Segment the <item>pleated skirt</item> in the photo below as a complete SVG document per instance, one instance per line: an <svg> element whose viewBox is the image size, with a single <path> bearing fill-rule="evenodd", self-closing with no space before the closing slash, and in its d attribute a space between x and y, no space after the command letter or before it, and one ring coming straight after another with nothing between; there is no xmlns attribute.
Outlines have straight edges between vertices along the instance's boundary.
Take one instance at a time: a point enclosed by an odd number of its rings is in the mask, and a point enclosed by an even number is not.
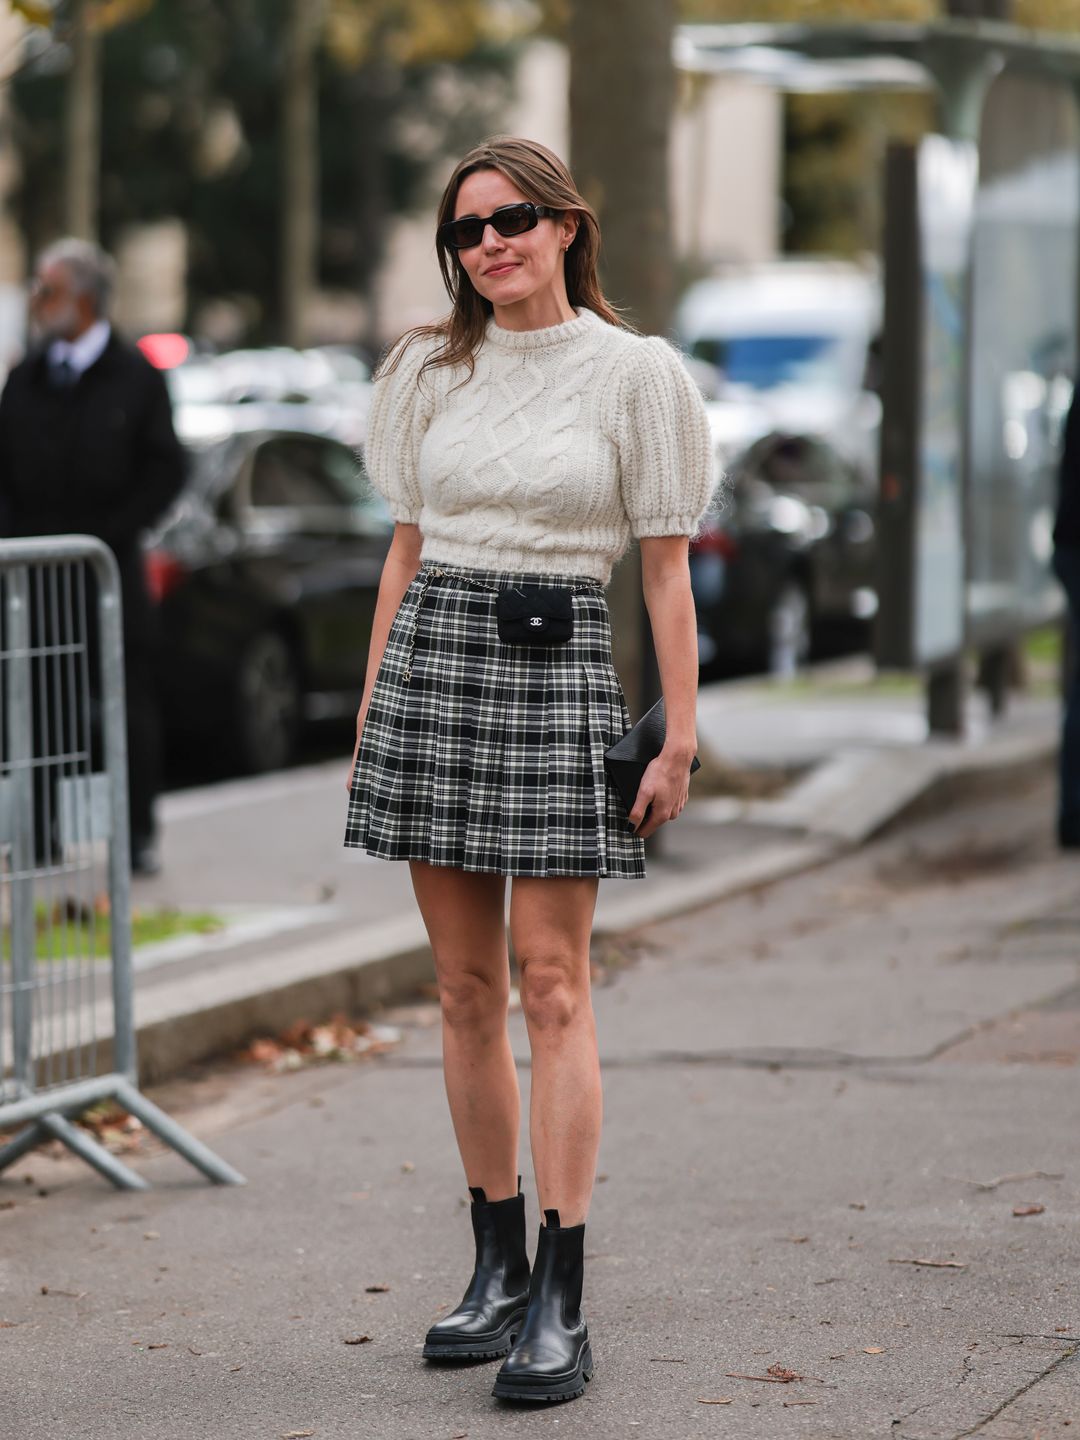
<svg viewBox="0 0 1080 1440"><path fill-rule="evenodd" d="M508 644L497 633L493 586L580 584L581 577L455 566L450 571L426 561L404 594L390 630L363 726L348 806L344 844L388 860L416 859L469 871L508 875L645 878L644 840L630 832L624 804L606 776L602 753L630 728L631 721L622 686L612 663L610 617L602 588L584 589L573 595L573 636L565 645Z"/></svg>

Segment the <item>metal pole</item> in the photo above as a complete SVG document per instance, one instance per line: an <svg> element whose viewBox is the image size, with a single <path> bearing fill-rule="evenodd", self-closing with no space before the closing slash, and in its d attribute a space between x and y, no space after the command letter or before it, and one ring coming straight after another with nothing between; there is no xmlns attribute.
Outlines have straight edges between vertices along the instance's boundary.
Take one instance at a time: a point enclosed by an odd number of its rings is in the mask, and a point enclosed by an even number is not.
<svg viewBox="0 0 1080 1440"><path fill-rule="evenodd" d="M1003 61L996 54L950 46L942 48L930 47L925 60L938 85L941 107L941 129L947 137L979 144L986 94ZM960 737L965 734L969 678L963 649L959 654L928 669L925 682L927 723L930 733ZM965 581L965 632L967 607L966 592L970 577L971 491L970 462L973 307L974 300L973 257L969 250L964 280L965 312L964 407L960 418Z"/></svg>
<svg viewBox="0 0 1080 1440"><path fill-rule="evenodd" d="M13 826L11 841L11 912L10 935L12 978L11 1008L13 1073L17 1087L30 1091L34 1085L32 1042L35 933L33 898L33 875L35 844L35 824L33 794L33 735L28 572L24 565L9 571L6 588L7 678L7 725Z"/></svg>
<svg viewBox="0 0 1080 1440"><path fill-rule="evenodd" d="M130 851L126 720L121 597L118 567L112 553L101 548L90 557L97 577L104 762L109 784L111 829L108 857L114 1024L113 1069L137 1083L133 998L130 917Z"/></svg>

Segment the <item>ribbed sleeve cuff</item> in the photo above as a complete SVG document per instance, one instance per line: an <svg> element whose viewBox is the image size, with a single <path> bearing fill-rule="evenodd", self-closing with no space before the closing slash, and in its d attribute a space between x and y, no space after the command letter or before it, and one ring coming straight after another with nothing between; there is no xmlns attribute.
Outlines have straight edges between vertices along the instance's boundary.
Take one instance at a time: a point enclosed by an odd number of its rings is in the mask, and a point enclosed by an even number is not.
<svg viewBox="0 0 1080 1440"><path fill-rule="evenodd" d="M403 501L396 499L391 499L386 502L390 513L395 522L409 524L418 524L420 517L420 507L411 507Z"/></svg>
<svg viewBox="0 0 1080 1440"><path fill-rule="evenodd" d="M632 532L635 538L682 535L692 536L700 526L700 517L691 514L631 517Z"/></svg>

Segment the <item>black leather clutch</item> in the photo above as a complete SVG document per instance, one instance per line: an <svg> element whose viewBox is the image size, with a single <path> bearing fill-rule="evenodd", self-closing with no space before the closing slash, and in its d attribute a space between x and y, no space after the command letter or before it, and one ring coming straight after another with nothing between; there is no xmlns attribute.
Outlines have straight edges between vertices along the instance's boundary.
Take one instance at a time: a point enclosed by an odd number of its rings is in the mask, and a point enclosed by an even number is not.
<svg viewBox="0 0 1080 1440"><path fill-rule="evenodd" d="M608 773L623 801L628 815L632 809L643 774L648 765L660 752L665 741L666 725L664 701L662 696L616 743L604 752L604 762ZM691 774L701 767L696 754L689 765Z"/></svg>

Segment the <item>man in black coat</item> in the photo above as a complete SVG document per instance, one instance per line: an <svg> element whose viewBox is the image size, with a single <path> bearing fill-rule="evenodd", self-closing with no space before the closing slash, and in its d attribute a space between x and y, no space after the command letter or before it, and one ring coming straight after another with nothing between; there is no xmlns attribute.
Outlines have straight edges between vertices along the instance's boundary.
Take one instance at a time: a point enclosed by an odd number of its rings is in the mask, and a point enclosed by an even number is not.
<svg viewBox="0 0 1080 1440"><path fill-rule="evenodd" d="M1054 569L1065 590L1068 603L1072 652L1066 684L1065 710L1060 759L1060 790L1058 820L1058 838L1062 848L1080 849L1080 666L1076 652L1080 628L1080 388L1078 384L1066 420L1059 476L1059 496L1054 532Z"/></svg>
<svg viewBox="0 0 1080 1440"><path fill-rule="evenodd" d="M160 728L154 682L154 612L145 581L139 536L166 510L181 489L185 472L184 454L173 429L170 400L163 377L135 347L116 334L107 319L115 275L110 257L89 242L68 238L49 247L39 259L30 298L36 344L9 375L0 400L0 535L12 537L74 533L98 536L114 551L120 569L124 618L132 862L136 874L157 871L154 801L159 782Z"/></svg>

